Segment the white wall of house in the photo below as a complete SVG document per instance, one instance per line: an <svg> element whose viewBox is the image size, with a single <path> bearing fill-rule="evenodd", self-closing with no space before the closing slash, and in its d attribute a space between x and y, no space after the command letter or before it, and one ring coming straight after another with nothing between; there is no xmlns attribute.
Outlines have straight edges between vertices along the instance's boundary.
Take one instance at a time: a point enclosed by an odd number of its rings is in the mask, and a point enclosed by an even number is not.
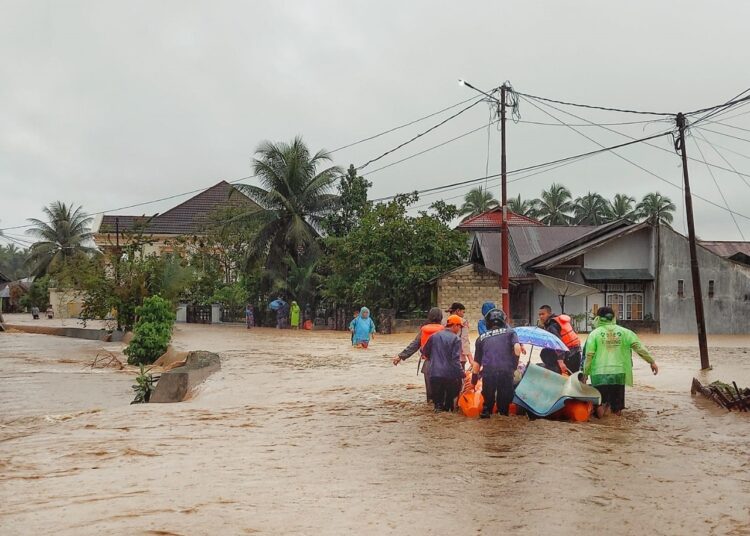
<svg viewBox="0 0 750 536"><path fill-rule="evenodd" d="M647 269L653 274L653 258L650 229L646 229L630 234L600 246L584 254L584 268L610 269Z"/></svg>
<svg viewBox="0 0 750 536"><path fill-rule="evenodd" d="M722 258L701 247L697 247L707 332L711 334L750 334L750 268ZM661 239L660 300L661 332L677 334L686 333L697 334L696 326L688 240L667 227L662 227ZM713 296L709 298L709 285L713 280ZM680 296L680 285L683 291Z"/></svg>

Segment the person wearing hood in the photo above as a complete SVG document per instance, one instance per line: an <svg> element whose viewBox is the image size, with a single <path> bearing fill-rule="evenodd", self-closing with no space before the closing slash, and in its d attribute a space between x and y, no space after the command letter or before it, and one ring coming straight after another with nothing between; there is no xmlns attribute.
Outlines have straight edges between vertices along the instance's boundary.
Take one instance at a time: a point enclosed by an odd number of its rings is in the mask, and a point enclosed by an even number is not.
<svg viewBox="0 0 750 536"><path fill-rule="evenodd" d="M290 322L292 329L299 330L300 318L300 308L296 301L292 301L290 311Z"/></svg>
<svg viewBox="0 0 750 536"><path fill-rule="evenodd" d="M407 359L423 348L432 335L444 329L442 322L442 313L441 309L437 307L432 307L428 313L427 318L427 322L422 326L412 342L400 353L393 359L394 366ZM426 397L428 402L432 400L432 392L429 371L429 363L425 356L420 354L420 363L424 356L425 359L420 369L424 376L426 392Z"/></svg>
<svg viewBox="0 0 750 536"><path fill-rule="evenodd" d="M559 353L550 349L542 349L540 356L546 368L560 374L565 373L569 374L580 370L582 363L580 339L572 327L570 316L565 314L553 314L550 305L542 305L538 312L539 322L542 328L556 336L568 347L569 351L565 353Z"/></svg>
<svg viewBox="0 0 750 536"><path fill-rule="evenodd" d="M366 349L369 345L370 339L374 337L374 333L376 329L374 321L370 317L370 310L366 307L361 307L359 316L351 322L351 328L353 335L353 344L358 348Z"/></svg>
<svg viewBox="0 0 750 536"><path fill-rule="evenodd" d="M597 311L598 327L591 332L587 340L585 363L583 369L585 379L590 376L592 385L601 392L601 404L596 411L600 418L609 412L620 415L625 405L625 385L633 386L632 370L633 366L632 351L636 353L649 364L654 375L658 373L659 369L653 357L634 332L616 324L614 310L610 307L602 307Z"/></svg>
<svg viewBox="0 0 750 536"><path fill-rule="evenodd" d="M481 308L481 314L482 318L477 322L478 334L479 336L483 335L487 330L485 317L491 310L496 308L495 303L491 301L485 301Z"/></svg>

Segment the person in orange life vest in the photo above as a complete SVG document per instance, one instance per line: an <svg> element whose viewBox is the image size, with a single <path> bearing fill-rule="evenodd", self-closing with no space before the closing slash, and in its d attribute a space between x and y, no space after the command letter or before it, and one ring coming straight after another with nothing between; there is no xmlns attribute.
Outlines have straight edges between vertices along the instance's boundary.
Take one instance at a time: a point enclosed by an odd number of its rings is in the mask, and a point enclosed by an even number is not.
<svg viewBox="0 0 750 536"><path fill-rule="evenodd" d="M462 345L461 356L461 365L465 370L467 361L471 367L473 364L473 359L471 351L471 344L469 338L469 323L464 317L466 309L464 305L455 301L447 312L451 315L456 315L462 319L461 329L459 336Z"/></svg>
<svg viewBox="0 0 750 536"><path fill-rule="evenodd" d="M546 368L559 373L571 373L581 371L581 348L580 339L572 327L570 316L563 314L557 315L552 313L550 305L542 305L538 312L539 323L542 328L555 335L563 341L570 350L566 353L558 352L548 349L542 349L540 356Z"/></svg>
<svg viewBox="0 0 750 536"><path fill-rule="evenodd" d="M426 324L422 326L413 341L400 353L393 359L394 366L405 360L423 348L429 338L435 333L444 329L442 323L442 312L440 308L434 307L428 312ZM432 392L429 373L429 363L426 358L421 368L424 377L426 392L426 397L428 402L432 400Z"/></svg>
<svg viewBox="0 0 750 536"><path fill-rule="evenodd" d="M429 375L435 412L444 411L448 412L453 411L456 399L459 393L464 375L464 371L461 362L461 341L459 337L464 320L457 315L450 315L447 320L445 329L437 331L429 337L423 348L423 352L429 358Z"/></svg>

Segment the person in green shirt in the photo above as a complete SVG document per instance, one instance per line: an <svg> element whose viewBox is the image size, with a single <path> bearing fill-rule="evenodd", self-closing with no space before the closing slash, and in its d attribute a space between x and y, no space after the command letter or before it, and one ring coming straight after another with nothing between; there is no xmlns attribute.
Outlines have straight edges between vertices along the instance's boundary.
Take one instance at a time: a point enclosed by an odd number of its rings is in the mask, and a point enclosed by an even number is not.
<svg viewBox="0 0 750 536"><path fill-rule="evenodd" d="M602 417L610 411L617 415L621 415L625 399L625 385L633 386L632 366L632 352L635 352L649 364L654 375L658 373L658 366L646 347L641 342L634 332L616 324L614 310L609 307L600 307L596 315L597 327L590 334L586 342L585 351L584 380L590 376L592 385L599 390L602 396L601 405L597 407L597 416Z"/></svg>

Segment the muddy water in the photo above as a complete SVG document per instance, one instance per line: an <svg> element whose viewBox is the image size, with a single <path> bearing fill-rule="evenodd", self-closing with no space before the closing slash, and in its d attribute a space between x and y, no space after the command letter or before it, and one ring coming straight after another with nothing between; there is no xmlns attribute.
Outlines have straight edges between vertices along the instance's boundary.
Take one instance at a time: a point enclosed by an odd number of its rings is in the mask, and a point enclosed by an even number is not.
<svg viewBox="0 0 750 536"><path fill-rule="evenodd" d="M471 421L457 415L434 415L424 403L423 387L412 360L394 369L389 359L408 342L408 336L378 337L367 352L350 349L346 334L279 332L222 327L182 326L176 331L176 347L219 351L223 367L192 400L181 404L128 406L130 376L112 371L87 371L79 364L93 357L102 344L35 335L0 335L0 526L3 534L342 534L465 534L469 533L558 534L750 534L750 415L730 414L689 394L690 379L697 374L698 353L689 339L650 338L663 373L653 378L643 362L636 363L636 387L628 391L627 416L584 424L526 420L522 417ZM750 338L712 339L713 371L700 377L732 379L750 386Z"/></svg>

